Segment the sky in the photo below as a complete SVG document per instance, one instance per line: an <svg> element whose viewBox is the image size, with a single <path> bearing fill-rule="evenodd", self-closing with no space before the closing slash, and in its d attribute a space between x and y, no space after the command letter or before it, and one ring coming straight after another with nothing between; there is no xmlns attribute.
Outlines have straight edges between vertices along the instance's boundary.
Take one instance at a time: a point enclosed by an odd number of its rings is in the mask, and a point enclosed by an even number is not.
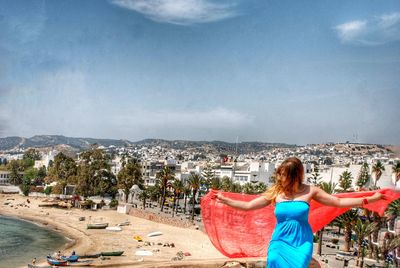
<svg viewBox="0 0 400 268"><path fill-rule="evenodd" d="M203 140L281 142L293 144L303 144L333 142L356 142L400 145L400 0L338 0L334 1L322 0L228 0L47 0L0 0L0 137L15 136L51 135L138 140L149 138L188 140Z"/></svg>

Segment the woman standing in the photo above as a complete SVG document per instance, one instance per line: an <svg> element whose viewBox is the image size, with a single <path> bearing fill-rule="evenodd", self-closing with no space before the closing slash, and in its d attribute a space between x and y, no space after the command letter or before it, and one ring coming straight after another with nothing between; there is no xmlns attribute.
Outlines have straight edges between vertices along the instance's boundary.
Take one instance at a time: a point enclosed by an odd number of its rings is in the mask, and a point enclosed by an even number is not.
<svg viewBox="0 0 400 268"><path fill-rule="evenodd" d="M272 268L276 267L283 268L301 268L308 267L312 256L313 248L313 236L311 228L308 221L309 207L310 200L314 200L324 205L336 207L361 207L366 204L387 198L383 194L377 193L369 197L357 198L339 198L328 194L319 188L304 184L304 169L301 162L298 158L292 157L287 159L280 165L276 171L276 183L262 195L248 202L235 200L226 197L219 193L214 196L222 203L235 208L243 210L255 210L267 206L271 204L275 205L275 216L277 221L268 249L267 267Z"/></svg>

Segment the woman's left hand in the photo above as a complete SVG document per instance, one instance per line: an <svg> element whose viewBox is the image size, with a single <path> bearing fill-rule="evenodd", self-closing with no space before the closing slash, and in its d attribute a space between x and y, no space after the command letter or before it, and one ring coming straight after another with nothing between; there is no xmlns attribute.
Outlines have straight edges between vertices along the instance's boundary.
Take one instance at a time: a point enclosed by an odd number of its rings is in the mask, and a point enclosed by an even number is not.
<svg viewBox="0 0 400 268"><path fill-rule="evenodd" d="M383 199L383 200L387 200L389 198L386 195L378 192L375 193L370 197L371 201L377 201Z"/></svg>

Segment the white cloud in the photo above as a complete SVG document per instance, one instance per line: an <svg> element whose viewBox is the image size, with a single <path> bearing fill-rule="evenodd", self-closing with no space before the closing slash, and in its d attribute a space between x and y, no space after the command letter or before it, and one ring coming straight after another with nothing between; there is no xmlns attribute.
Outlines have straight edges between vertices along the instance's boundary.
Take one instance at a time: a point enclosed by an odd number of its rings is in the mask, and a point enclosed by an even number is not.
<svg viewBox="0 0 400 268"><path fill-rule="evenodd" d="M187 25L199 23L204 23L217 21L233 17L238 15L236 11L233 9L236 5L232 0L230 4L216 3L209 0L111 0L112 3L126 9L133 10L143 14L154 21L163 22L181 25Z"/></svg>
<svg viewBox="0 0 400 268"><path fill-rule="evenodd" d="M250 125L254 122L251 116L232 110L221 107L211 109L195 111L196 110L154 110L140 109L129 112L129 116L126 116L115 118L111 121L117 122L118 120L122 124L126 124L126 122L135 122L135 125L143 127L150 127L159 128L167 126L175 128L201 128L208 129L212 128L225 129L236 128Z"/></svg>
<svg viewBox="0 0 400 268"><path fill-rule="evenodd" d="M90 90L89 76L82 71L63 69L58 71L44 73L38 78L23 86L15 86L1 94L3 104L0 108L0 135L11 135L30 136L40 134L60 134L68 136L81 137L126 138L133 140L141 138L155 137L164 138L195 137L199 139L207 139L212 131L216 138L222 133L229 133L241 130L245 130L254 125L254 118L239 111L220 107L205 109L161 108L155 108L149 103L137 103L133 100L125 102L112 98L105 92Z"/></svg>
<svg viewBox="0 0 400 268"><path fill-rule="evenodd" d="M341 42L346 44L361 45L372 46L381 45L386 43L400 40L400 13L395 12L390 14L383 14L383 15L374 17L368 20L357 20L348 22L335 26L334 28L336 31Z"/></svg>

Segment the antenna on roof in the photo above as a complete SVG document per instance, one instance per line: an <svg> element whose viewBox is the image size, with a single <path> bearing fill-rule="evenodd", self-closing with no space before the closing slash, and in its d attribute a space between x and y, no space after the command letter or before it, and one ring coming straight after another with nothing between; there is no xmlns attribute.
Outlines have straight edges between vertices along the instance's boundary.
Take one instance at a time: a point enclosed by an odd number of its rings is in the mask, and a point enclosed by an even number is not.
<svg viewBox="0 0 400 268"><path fill-rule="evenodd" d="M237 158L238 148L238 138L239 138L237 135L236 140L235 153L235 154Z"/></svg>

